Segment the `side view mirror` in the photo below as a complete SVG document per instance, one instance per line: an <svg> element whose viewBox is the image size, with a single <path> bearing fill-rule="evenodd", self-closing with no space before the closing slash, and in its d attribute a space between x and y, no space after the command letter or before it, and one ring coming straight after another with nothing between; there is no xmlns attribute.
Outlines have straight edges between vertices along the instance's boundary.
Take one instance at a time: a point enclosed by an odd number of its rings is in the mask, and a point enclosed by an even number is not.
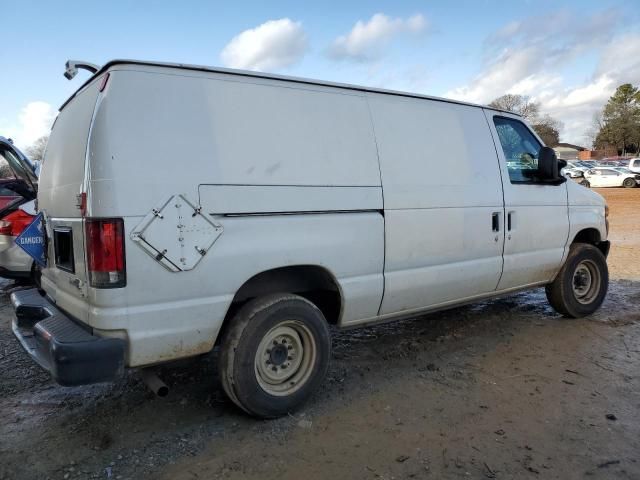
<svg viewBox="0 0 640 480"><path fill-rule="evenodd" d="M538 156L538 176L544 180L554 181L564 178L559 175L560 168L566 167L566 161L563 160L559 161L553 149L549 147L545 146L540 149Z"/></svg>

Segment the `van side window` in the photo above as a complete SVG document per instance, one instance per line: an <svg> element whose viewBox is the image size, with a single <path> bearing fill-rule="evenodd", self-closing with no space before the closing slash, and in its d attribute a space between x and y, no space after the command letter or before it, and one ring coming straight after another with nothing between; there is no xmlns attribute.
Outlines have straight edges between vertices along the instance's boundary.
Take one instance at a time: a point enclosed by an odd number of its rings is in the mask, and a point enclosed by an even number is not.
<svg viewBox="0 0 640 480"><path fill-rule="evenodd" d="M507 164L509 174L511 183L536 183L535 177L538 167L538 155L541 148L541 144L526 126L524 123L513 119L502 117L494 117L494 122Z"/></svg>

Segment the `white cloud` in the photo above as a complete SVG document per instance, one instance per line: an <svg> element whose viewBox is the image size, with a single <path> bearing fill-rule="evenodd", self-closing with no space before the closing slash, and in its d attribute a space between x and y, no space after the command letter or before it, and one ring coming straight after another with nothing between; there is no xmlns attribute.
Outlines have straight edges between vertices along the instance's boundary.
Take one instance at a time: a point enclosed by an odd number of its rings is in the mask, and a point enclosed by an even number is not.
<svg viewBox="0 0 640 480"><path fill-rule="evenodd" d="M275 20L270 20L252 29L245 30L236 36L225 46L220 55L224 64L229 67L253 70L273 70L288 67L299 61L304 55L307 49L307 38L300 22L295 22L287 18Z"/></svg>
<svg viewBox="0 0 640 480"><path fill-rule="evenodd" d="M56 115L56 112L50 104L42 101L34 101L29 103L23 108L18 116L17 122L3 126L0 130L3 136L13 139L15 144L21 149L25 149L42 136L48 135Z"/></svg>
<svg viewBox="0 0 640 480"><path fill-rule="evenodd" d="M427 21L422 14L416 14L406 19L398 18L391 18L381 13L376 13L367 23L360 20L356 23L349 33L335 39L328 51L329 56L335 59L348 59L362 61L370 60L378 57L383 47L396 35L402 33L418 33L424 31L427 27Z"/></svg>
<svg viewBox="0 0 640 480"><path fill-rule="evenodd" d="M622 82L637 84L640 79L640 34L628 34L617 38L606 46L601 55L599 64L595 73L601 75L606 74L613 75Z"/></svg>
<svg viewBox="0 0 640 480"><path fill-rule="evenodd" d="M516 93L511 91L514 86L530 77L539 61L542 52L536 47L516 49L505 49L497 58L487 65L483 71L475 77L467 85L453 89L445 93L446 97L477 103L487 103L497 97L507 93ZM521 94L526 93L519 89Z"/></svg>
<svg viewBox="0 0 640 480"><path fill-rule="evenodd" d="M452 89L444 94L447 97L484 104L501 95L508 93L527 95L541 104L543 114L549 114L564 124L561 140L581 144L586 143L588 131L592 128L594 114L600 111L617 86L623 83L637 83L640 76L640 33L616 35L617 23L621 18L615 10L607 10L586 18L573 17L564 11L549 15L546 23L533 18L510 23L488 37L485 43L487 56L481 69L467 84ZM576 84L569 84L562 74L585 54L597 54L599 60L585 80ZM586 36L577 30L582 25L598 26L593 35Z"/></svg>

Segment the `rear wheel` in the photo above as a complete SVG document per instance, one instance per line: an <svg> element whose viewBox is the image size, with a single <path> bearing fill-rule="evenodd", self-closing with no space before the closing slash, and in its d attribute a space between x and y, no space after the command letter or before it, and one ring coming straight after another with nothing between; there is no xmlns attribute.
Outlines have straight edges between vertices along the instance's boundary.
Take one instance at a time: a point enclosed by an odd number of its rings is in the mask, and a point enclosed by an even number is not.
<svg viewBox="0 0 640 480"><path fill-rule="evenodd" d="M548 301L555 310L565 316L575 318L586 316L596 311L601 305L606 295L608 287L608 269L605 258L601 251L593 245L585 244L573 244L567 259L554 281L545 287Z"/></svg>
<svg viewBox="0 0 640 480"><path fill-rule="evenodd" d="M284 415L296 409L320 386L328 370L331 348L330 334L327 323L321 311L309 301L296 295L286 294L276 294L255 299L244 305L232 319L229 328L223 337L219 368L223 388L233 402L251 415L263 418L272 418Z"/></svg>
<svg viewBox="0 0 640 480"><path fill-rule="evenodd" d="M636 187L636 181L632 178L628 178L623 181L623 186L626 188L632 188Z"/></svg>

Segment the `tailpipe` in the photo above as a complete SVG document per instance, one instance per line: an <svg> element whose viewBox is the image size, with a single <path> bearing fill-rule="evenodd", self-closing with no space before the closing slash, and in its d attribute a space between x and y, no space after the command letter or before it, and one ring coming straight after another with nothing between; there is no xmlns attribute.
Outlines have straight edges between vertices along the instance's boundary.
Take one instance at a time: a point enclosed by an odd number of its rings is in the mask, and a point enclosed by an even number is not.
<svg viewBox="0 0 640 480"><path fill-rule="evenodd" d="M141 372L142 379L145 384L156 396L161 397L165 397L169 394L169 389L167 385L163 382L153 370L149 369L142 369Z"/></svg>

